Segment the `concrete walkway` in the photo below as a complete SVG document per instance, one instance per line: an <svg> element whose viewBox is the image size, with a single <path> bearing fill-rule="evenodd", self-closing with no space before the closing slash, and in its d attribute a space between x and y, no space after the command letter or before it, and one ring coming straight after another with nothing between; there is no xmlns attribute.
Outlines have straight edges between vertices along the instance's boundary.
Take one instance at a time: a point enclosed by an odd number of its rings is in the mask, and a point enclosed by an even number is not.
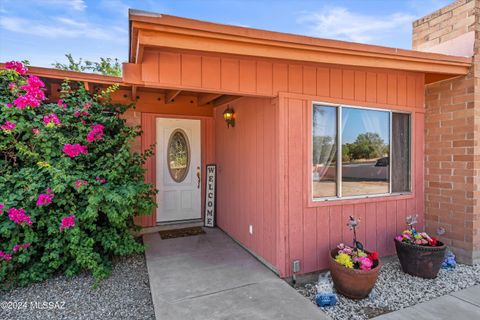
<svg viewBox="0 0 480 320"><path fill-rule="evenodd" d="M222 319L330 319L320 309L302 296L237 244L219 229L206 229L207 234L174 239L162 240L157 232L143 236L146 247L146 257L152 295L156 318L160 320L209 319L209 320Z"/></svg>
<svg viewBox="0 0 480 320"><path fill-rule="evenodd" d="M449 320L453 319L458 320L467 320L480 319L480 285L478 285L456 292L407 308L383 315L375 318L379 320L403 320L407 319L424 320Z"/></svg>

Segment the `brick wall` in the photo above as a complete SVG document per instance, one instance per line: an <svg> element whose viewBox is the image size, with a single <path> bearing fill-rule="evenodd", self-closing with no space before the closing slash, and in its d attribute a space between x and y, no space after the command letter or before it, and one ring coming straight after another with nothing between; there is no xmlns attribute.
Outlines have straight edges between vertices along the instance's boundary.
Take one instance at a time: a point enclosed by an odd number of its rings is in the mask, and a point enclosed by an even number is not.
<svg viewBox="0 0 480 320"><path fill-rule="evenodd" d="M452 248L461 262L468 263L480 263L480 35L480 0L459 0L413 23L413 48L418 50L461 55L468 53L473 56L475 63L469 75L428 85L425 94L426 121L425 126L425 195L426 199L425 220L427 231L434 235L438 227L445 227L446 233L440 238Z"/></svg>
<svg viewBox="0 0 480 320"><path fill-rule="evenodd" d="M424 51L436 51L431 49L437 48L440 44L445 43L458 38L462 38L467 34L475 30L475 21L477 17L475 14L475 7L478 0L458 0L449 5L426 16L413 22L413 34L412 39L413 49Z"/></svg>

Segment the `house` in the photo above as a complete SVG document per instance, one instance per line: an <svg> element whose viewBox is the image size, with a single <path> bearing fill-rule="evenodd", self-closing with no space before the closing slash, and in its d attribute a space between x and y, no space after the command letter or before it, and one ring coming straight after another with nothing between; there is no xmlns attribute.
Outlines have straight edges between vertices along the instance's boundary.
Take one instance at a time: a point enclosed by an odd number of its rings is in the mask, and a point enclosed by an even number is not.
<svg viewBox="0 0 480 320"><path fill-rule="evenodd" d="M406 215L418 214L420 227L434 235L439 226L447 230L441 238L454 249L461 261L472 264L480 259L480 1L460 0L413 23L413 51L295 35L213 23L135 10L129 12L130 29L129 62L124 64L123 78L112 77L32 67L31 72L47 80L52 99L56 96L63 77L84 82L89 89L114 83L121 85L113 100L125 103L136 101L137 108L126 115L128 123L142 126L143 134L132 148L141 151L156 143L156 154L147 161L146 181L156 185L158 209L149 216L138 217L136 223L148 229L160 224L201 222L204 217L206 164L216 164L216 225L282 277L328 268L328 251L341 241L352 241L345 221L350 214L362 220L358 236L370 250L377 250L383 256L395 254L393 236L404 229ZM226 110L233 114L234 122L227 125L224 116Z"/></svg>

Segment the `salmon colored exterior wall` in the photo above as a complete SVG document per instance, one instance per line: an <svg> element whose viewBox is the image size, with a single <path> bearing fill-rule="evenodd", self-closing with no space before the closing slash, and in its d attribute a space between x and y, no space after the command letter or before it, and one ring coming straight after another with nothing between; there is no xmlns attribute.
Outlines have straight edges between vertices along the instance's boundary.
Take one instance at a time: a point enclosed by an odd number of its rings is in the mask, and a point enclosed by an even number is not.
<svg viewBox="0 0 480 320"><path fill-rule="evenodd" d="M243 98L229 105L235 109L236 127L228 129L222 117L224 108L216 108L216 161L218 168L217 220L220 227L247 248L272 265L282 277L291 275L291 262L295 259L301 259L301 274L328 268L328 250L340 241L351 241L351 234L344 225L349 214L358 215L363 221L359 236L370 249L379 251L383 256L394 254L393 235L404 228L405 215L414 213L419 214L420 225L423 225L423 181L424 75L420 73L410 73L394 71L292 63L273 63L270 70L275 77L269 78L256 77L255 88L268 88L279 98ZM311 138L310 115L312 101L322 101L412 112L412 154L413 158L412 179L413 191L411 195L382 197L371 199L331 201L312 206L309 193L309 165L310 157L309 142ZM252 71L258 70L259 61L255 61ZM253 225L253 235L249 234L249 224ZM251 89L257 94L264 91ZM218 81L219 89L225 90Z"/></svg>
<svg viewBox="0 0 480 320"><path fill-rule="evenodd" d="M236 126L228 129L222 115L224 108L216 108L216 126L215 131L217 175L217 223L220 228L273 266L277 266L277 244L278 210L276 204L278 199L275 187L279 180L277 175L278 153L277 147L278 142L276 117L277 109L270 98L243 98L229 105L235 109ZM253 234L249 234L249 225L253 225Z"/></svg>

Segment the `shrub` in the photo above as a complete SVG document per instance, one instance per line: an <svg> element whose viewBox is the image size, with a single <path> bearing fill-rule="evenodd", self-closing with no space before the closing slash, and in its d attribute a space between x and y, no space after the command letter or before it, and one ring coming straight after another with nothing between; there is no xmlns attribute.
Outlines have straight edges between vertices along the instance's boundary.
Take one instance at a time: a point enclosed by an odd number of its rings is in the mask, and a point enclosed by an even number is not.
<svg viewBox="0 0 480 320"><path fill-rule="evenodd" d="M45 279L58 271L70 276L82 270L90 271L98 280L107 276L111 269L111 258L115 255L125 255L143 251L143 246L132 235L133 215L148 213L155 207L153 186L145 183L143 165L147 157L151 155L152 148L143 154L129 152L129 147L132 140L140 134L140 128L127 126L121 116L130 106L112 104L109 98L112 87L98 95L91 95L79 84L75 90L66 81L62 86L61 101L46 104L43 81L34 76L27 76L25 67L20 63L6 63L7 70L0 71L0 282L2 286L21 285Z"/></svg>

